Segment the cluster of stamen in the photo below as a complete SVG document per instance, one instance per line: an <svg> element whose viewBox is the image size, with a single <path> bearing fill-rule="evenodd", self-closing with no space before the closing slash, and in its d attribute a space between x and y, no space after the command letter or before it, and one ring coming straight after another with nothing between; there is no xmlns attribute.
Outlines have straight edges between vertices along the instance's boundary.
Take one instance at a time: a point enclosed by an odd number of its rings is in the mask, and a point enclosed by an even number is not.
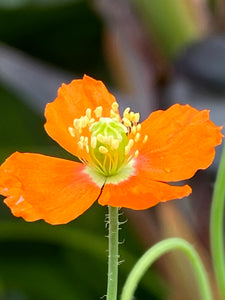
<svg viewBox="0 0 225 300"><path fill-rule="evenodd" d="M141 114L132 112L128 106L124 111L123 114L122 122L127 128L130 138L126 147L125 148L125 155L128 155L130 152L135 143L139 142L141 135L140 130L141 132L141 124L139 123L140 117L140 115ZM145 135L143 140L141 141L146 144L148 137L149 136ZM139 155L139 151L137 149L134 153L134 157L136 157Z"/></svg>
<svg viewBox="0 0 225 300"><path fill-rule="evenodd" d="M132 112L129 107L124 110L122 120L118 110L119 106L117 102L114 102L111 107L110 113L110 117L103 117L103 110L102 106L96 107L93 111L88 107L85 114L78 119L74 119L73 126L69 127L68 130L71 136L77 139L78 146L81 151L79 155L81 160L89 165L94 165L97 171L106 176L112 176L118 172L123 166L128 164L131 160L139 155L139 151L137 149L137 144L140 140L145 144L149 136L141 136L141 124L139 123L140 115L141 114ZM82 156L82 150L89 154L90 158L88 162Z"/></svg>

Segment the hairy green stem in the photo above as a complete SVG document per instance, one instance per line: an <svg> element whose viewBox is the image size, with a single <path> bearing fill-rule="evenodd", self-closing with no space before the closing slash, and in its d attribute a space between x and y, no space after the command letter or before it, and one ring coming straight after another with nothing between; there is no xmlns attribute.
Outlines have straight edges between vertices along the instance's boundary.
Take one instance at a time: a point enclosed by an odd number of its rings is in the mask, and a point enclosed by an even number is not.
<svg viewBox="0 0 225 300"><path fill-rule="evenodd" d="M201 294L203 300L212 300L212 297L207 275L201 260L198 254L191 244L184 240L179 238L169 238L158 243L148 250L138 261L134 267L129 275L122 291L121 300L131 300L138 284L142 277L155 260L156 260L162 255L172 250L178 249L183 251L187 256L192 264L194 268L199 287Z"/></svg>
<svg viewBox="0 0 225 300"><path fill-rule="evenodd" d="M108 209L108 230L109 228L108 243L109 250L108 257L108 275L107 294L107 300L116 300L117 298L118 275L118 229L119 224L118 219L118 208L109 206Z"/></svg>
<svg viewBox="0 0 225 300"><path fill-rule="evenodd" d="M224 245L224 232L223 228L224 224L223 221L225 202L225 144L223 150L223 151L219 167L215 184L212 203L210 221L210 239L212 256L213 260L213 264L215 273L222 299L225 299L225 259L224 254L225 256L224 250L225 252Z"/></svg>

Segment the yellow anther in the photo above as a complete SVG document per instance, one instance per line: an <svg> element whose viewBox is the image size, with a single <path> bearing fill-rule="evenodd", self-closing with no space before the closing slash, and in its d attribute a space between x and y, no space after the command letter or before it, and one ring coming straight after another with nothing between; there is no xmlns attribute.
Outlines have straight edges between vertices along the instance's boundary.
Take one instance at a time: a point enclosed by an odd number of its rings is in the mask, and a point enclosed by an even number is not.
<svg viewBox="0 0 225 300"><path fill-rule="evenodd" d="M71 136L74 137L75 137L75 129L72 127L68 127L68 130Z"/></svg>
<svg viewBox="0 0 225 300"><path fill-rule="evenodd" d="M127 145L125 148L125 155L128 155L130 151L130 149Z"/></svg>
<svg viewBox="0 0 225 300"><path fill-rule="evenodd" d="M105 143L106 142L106 138L101 134L98 134L97 136L97 140L102 143Z"/></svg>
<svg viewBox="0 0 225 300"><path fill-rule="evenodd" d="M80 142L82 142L83 144L85 137L84 136L80 136Z"/></svg>
<svg viewBox="0 0 225 300"><path fill-rule="evenodd" d="M134 115L134 119L135 123L138 123L140 119L140 113L135 113Z"/></svg>
<svg viewBox="0 0 225 300"><path fill-rule="evenodd" d="M87 145L85 145L86 152L89 153L89 146Z"/></svg>
<svg viewBox="0 0 225 300"><path fill-rule="evenodd" d="M129 116L129 120L134 121L135 117L135 113L134 112L130 112Z"/></svg>
<svg viewBox="0 0 225 300"><path fill-rule="evenodd" d="M84 146L83 142L79 141L78 144L78 146L82 151Z"/></svg>
<svg viewBox="0 0 225 300"><path fill-rule="evenodd" d="M84 137L84 145L88 145L88 137Z"/></svg>
<svg viewBox="0 0 225 300"><path fill-rule="evenodd" d="M134 134L138 131L137 130L136 126L132 126L131 131L132 134Z"/></svg>
<svg viewBox="0 0 225 300"><path fill-rule="evenodd" d="M127 107L124 111L123 113L123 117L127 118L129 116L130 108L131 107Z"/></svg>
<svg viewBox="0 0 225 300"><path fill-rule="evenodd" d="M91 146L94 150L96 148L97 142L97 138L95 137L91 137Z"/></svg>
<svg viewBox="0 0 225 300"><path fill-rule="evenodd" d="M134 156L136 159L139 154L139 151L137 150L136 149Z"/></svg>
<svg viewBox="0 0 225 300"><path fill-rule="evenodd" d="M115 114L115 116L110 118L114 119L112 120L119 121L120 123L120 118L119 114Z"/></svg>
<svg viewBox="0 0 225 300"><path fill-rule="evenodd" d="M79 134L83 133L82 132L82 130L81 126L78 130Z"/></svg>
<svg viewBox="0 0 225 300"><path fill-rule="evenodd" d="M92 117L89 121L88 125L91 126L95 121L94 117L93 119Z"/></svg>
<svg viewBox="0 0 225 300"><path fill-rule="evenodd" d="M94 111L96 118L100 118L102 115L102 110L103 110L102 106L98 106Z"/></svg>
<svg viewBox="0 0 225 300"><path fill-rule="evenodd" d="M113 139L111 143L111 146L112 150L117 150L119 147L120 141L117 139Z"/></svg>
<svg viewBox="0 0 225 300"><path fill-rule="evenodd" d="M108 149L106 147L102 146L99 147L99 152L103 154L104 154L108 153Z"/></svg>
<svg viewBox="0 0 225 300"><path fill-rule="evenodd" d="M81 128L80 127L80 119L74 119L73 124L73 126L77 129Z"/></svg>
<svg viewBox="0 0 225 300"><path fill-rule="evenodd" d="M134 144L134 140L132 139L130 139L126 147L125 148L125 155L128 155L131 149Z"/></svg>
<svg viewBox="0 0 225 300"><path fill-rule="evenodd" d="M131 149L134 144L134 140L132 139L130 139L128 143L128 144Z"/></svg>
<svg viewBox="0 0 225 300"><path fill-rule="evenodd" d="M110 111L110 117L113 118L117 118L118 116L118 115L112 108Z"/></svg>
<svg viewBox="0 0 225 300"><path fill-rule="evenodd" d="M136 133L135 138L134 137L135 142L138 142L140 138L140 133L138 133L140 132Z"/></svg>
<svg viewBox="0 0 225 300"><path fill-rule="evenodd" d="M138 132L141 130L141 124L139 124L141 123L137 124L136 128Z"/></svg>
<svg viewBox="0 0 225 300"><path fill-rule="evenodd" d="M112 105L112 110L115 112L117 112L119 105L117 102L113 102Z"/></svg>
<svg viewBox="0 0 225 300"><path fill-rule="evenodd" d="M145 135L144 140L143 138L143 143L146 143L148 139L148 135Z"/></svg>
<svg viewBox="0 0 225 300"><path fill-rule="evenodd" d="M81 128L85 128L88 124L89 122L89 118L85 115L86 116L82 116L81 119Z"/></svg>
<svg viewBox="0 0 225 300"><path fill-rule="evenodd" d="M125 117L122 119L125 126L127 127L131 127L131 123L129 119Z"/></svg>
<svg viewBox="0 0 225 300"><path fill-rule="evenodd" d="M91 109L89 108L87 108L86 113L86 115L90 121L91 118Z"/></svg>
<svg viewBox="0 0 225 300"><path fill-rule="evenodd" d="M83 126L84 124L84 116L80 116L82 117L78 120L80 120L79 125L80 129L81 128L85 127Z"/></svg>

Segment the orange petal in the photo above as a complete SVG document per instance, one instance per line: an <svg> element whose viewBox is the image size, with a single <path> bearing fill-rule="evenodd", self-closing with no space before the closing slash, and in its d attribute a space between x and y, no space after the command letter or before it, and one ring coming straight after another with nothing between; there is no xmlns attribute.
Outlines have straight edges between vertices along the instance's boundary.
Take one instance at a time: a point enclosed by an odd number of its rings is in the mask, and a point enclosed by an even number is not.
<svg viewBox="0 0 225 300"><path fill-rule="evenodd" d="M18 217L22 217L27 221L34 221L39 219L43 219L50 224L64 224L76 218L89 208L96 200L99 194L100 190L89 178L83 171L85 167L83 164L56 158L46 156L38 154L24 153L20 153L16 152L9 157L0 167L0 193L7 197L4 201L10 208L13 214Z"/></svg>
<svg viewBox="0 0 225 300"><path fill-rule="evenodd" d="M78 142L77 137L73 138L68 131L68 127L73 126L73 120L85 115L88 107L93 111L96 107L101 106L103 107L103 111L102 115L106 117L109 116L112 103L116 101L114 96L108 92L105 86L101 81L97 81L88 76L84 76L83 79L74 80L69 84L63 84L59 89L57 98L52 102L47 104L45 112L46 121L45 128L48 134L65 149L73 154L78 156L79 150L77 143Z"/></svg>
<svg viewBox="0 0 225 300"><path fill-rule="evenodd" d="M164 111L157 111L152 113L142 124L142 134L148 134L148 140L145 144L139 145L141 149L140 153L144 156L146 167L152 179L162 181L177 181L187 179L193 176L198 169L206 169L212 162L215 155L215 146L219 145L222 140L221 127L217 127L214 123L209 120L209 111L206 110L200 111L187 105L182 105L176 104Z"/></svg>
<svg viewBox="0 0 225 300"><path fill-rule="evenodd" d="M135 167L136 171L134 176L132 176L127 180L116 185L110 184L106 184L103 189L102 195L100 197L98 201L101 205L109 205L117 207L125 207L138 210L145 209L153 206L160 202L162 202L174 199L182 198L189 195L191 193L191 189L188 185L182 186L172 186L168 184L161 182L153 181L144 167L145 162L138 158L136 161Z"/></svg>

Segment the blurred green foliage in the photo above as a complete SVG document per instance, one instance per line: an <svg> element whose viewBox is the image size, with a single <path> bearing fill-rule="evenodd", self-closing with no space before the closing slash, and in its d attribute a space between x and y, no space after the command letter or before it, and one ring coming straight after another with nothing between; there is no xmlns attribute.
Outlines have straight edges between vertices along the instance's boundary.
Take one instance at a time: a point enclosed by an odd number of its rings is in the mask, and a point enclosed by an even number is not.
<svg viewBox="0 0 225 300"><path fill-rule="evenodd" d="M198 39L201 35L198 23L194 19L193 15L190 10L191 4L189 8L187 1L173 0L159 0L155 1L141 0L132 0L137 7L143 17L145 24L147 29L150 33L156 40L164 54L169 57L173 57L178 54L181 49L186 45Z"/></svg>
<svg viewBox="0 0 225 300"><path fill-rule="evenodd" d="M100 20L88 4L82 0L76 3L68 3L67 5L43 6L35 7L31 5L22 7L17 9L0 9L0 40L10 45L20 49L34 56L42 59L61 67L74 72L74 71L81 76L85 73L90 74L101 75L105 74L105 66L102 54L101 36L102 34L102 25Z"/></svg>
<svg viewBox="0 0 225 300"><path fill-rule="evenodd" d="M16 149L19 151L28 151L30 147L39 147L42 145L48 145L48 139L43 129L44 118L38 115L34 112L26 105L14 94L8 92L7 90L0 86L0 97L1 101L0 103L1 107L0 114L0 137L1 135L0 144L1 149L0 157L2 162L10 153Z"/></svg>

